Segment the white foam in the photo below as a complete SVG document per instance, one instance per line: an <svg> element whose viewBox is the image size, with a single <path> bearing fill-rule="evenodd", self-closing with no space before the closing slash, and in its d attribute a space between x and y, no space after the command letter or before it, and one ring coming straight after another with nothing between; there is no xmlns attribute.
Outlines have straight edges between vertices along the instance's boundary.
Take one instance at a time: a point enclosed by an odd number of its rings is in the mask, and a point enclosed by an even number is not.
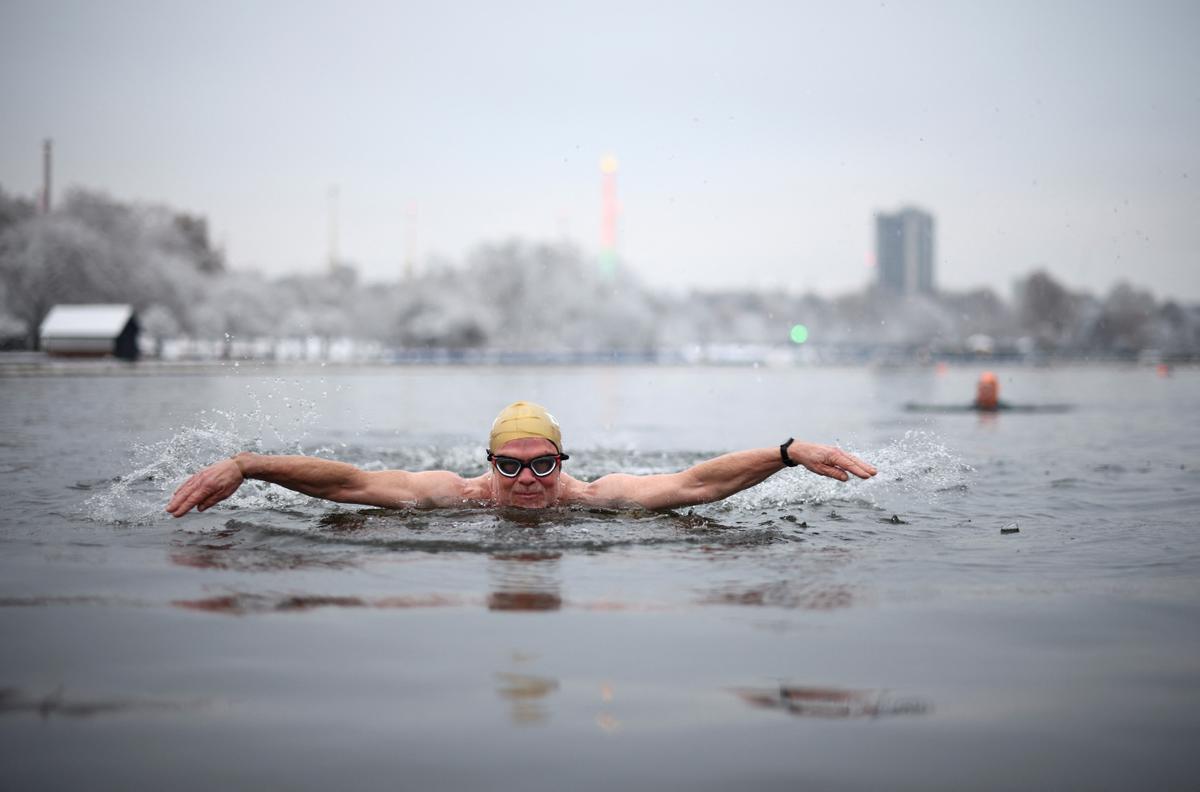
<svg viewBox="0 0 1200 792"><path fill-rule="evenodd" d="M854 478L844 482L813 474L803 468L785 470L757 486L724 501L725 508L735 510L796 505L816 505L833 501L855 501L874 507L893 504L901 494L907 500L933 501L967 485L973 469L931 432L911 429L901 437L880 448L844 448L850 453L873 464L879 471L875 477L865 480Z"/></svg>
<svg viewBox="0 0 1200 792"><path fill-rule="evenodd" d="M106 490L98 493L85 502L86 517L96 521L120 524L149 524L166 518L165 506L171 495L187 478L205 467L242 451L263 451L265 436L281 444L283 453L304 454L302 443L319 418L316 401L298 397L282 378L271 379L262 393L246 385L248 410L238 413L214 409L202 411L194 424L175 428L167 439L147 444L135 443L130 450L131 470L121 476ZM300 503L310 499L305 496L260 482L247 482L225 503L242 508L269 508Z"/></svg>
<svg viewBox="0 0 1200 792"><path fill-rule="evenodd" d="M843 482L815 475L801 468L782 471L761 484L705 509L730 514L747 511L838 502L893 509L906 507L913 501L927 503L966 488L973 470L932 432L914 429L883 447L845 449L877 466L879 474L872 479ZM276 416L256 399L253 410L238 414L208 410L196 424L178 428L169 439L132 447L132 469L86 502L87 516L96 521L121 524L150 524L167 518L163 509L172 492L190 476L210 464L244 450L263 451L263 435L284 440ZM357 457L351 461L365 469L451 469L470 475L482 466L479 447L471 443L444 447L403 445L396 449L345 448L335 455L329 447L314 450L324 458ZM578 452L581 459L616 470L638 473L676 472L701 457L687 454L632 453L598 450L592 460L588 451ZM309 497L273 485L249 481L222 505L238 508L267 510L294 507L313 502ZM314 403L305 402L300 412L303 435L319 419ZM284 453L306 453L294 439Z"/></svg>

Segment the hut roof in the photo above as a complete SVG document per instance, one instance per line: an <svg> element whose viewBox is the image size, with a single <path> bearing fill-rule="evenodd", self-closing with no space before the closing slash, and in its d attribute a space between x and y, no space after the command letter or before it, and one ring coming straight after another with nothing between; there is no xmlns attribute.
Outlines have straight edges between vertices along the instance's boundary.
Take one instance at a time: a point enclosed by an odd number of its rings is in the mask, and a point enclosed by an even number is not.
<svg viewBox="0 0 1200 792"><path fill-rule="evenodd" d="M125 304L90 304L86 305L56 305L49 312L41 327L41 335L42 339L65 338L94 338L98 339L113 338L119 336L134 313L132 306Z"/></svg>

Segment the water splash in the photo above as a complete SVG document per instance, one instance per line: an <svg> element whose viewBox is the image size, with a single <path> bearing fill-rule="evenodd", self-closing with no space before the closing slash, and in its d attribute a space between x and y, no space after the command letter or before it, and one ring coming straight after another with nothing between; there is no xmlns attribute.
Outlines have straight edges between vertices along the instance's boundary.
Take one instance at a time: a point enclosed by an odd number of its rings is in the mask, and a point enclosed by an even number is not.
<svg viewBox="0 0 1200 792"><path fill-rule="evenodd" d="M879 472L873 479L842 482L813 474L802 468L783 471L757 486L727 499L722 505L723 510L740 510L850 502L874 508L882 508L899 500L930 502L950 493L962 493L968 485L973 469L943 443L935 434L922 430L910 430L901 437L878 449L847 447L847 451L874 464Z"/></svg>
<svg viewBox="0 0 1200 792"><path fill-rule="evenodd" d="M282 378L273 378L260 391L246 385L248 410L237 412L214 409L201 411L194 424L172 428L168 439L150 443L135 443L131 448L131 470L118 478L106 489L89 498L84 505L85 516L94 521L125 525L147 524L162 519L169 495L191 475L208 465L242 451L264 451L264 438L271 438L283 453L305 454L302 444L320 417L316 401L295 395L295 390ZM307 497L261 482L247 482L225 503L241 508L268 508L302 503Z"/></svg>
<svg viewBox="0 0 1200 792"><path fill-rule="evenodd" d="M870 510L904 510L910 501L919 505L966 489L972 469L931 432L912 430L880 449L847 449L878 466L880 473L873 480L842 482L820 477L801 469L782 471L758 486L695 511L694 520L717 520L714 530L755 526L762 511L839 504ZM274 441L283 437L277 413L267 408L277 394L253 400L248 412L206 411L196 424L176 429L167 440L132 447L132 469L86 502L86 515L93 521L125 525L151 524L165 519L163 509L170 495L185 479L208 464L245 450L264 452L264 436ZM348 462L367 470L399 469L414 470L448 469L470 477L485 472L482 451L476 443L444 445L402 445L398 447L318 446L311 453ZM691 452L644 452L614 449L597 449L580 454L573 474L589 480L613 471L649 474L679 471L714 454ZM329 505L265 482L247 482L217 510L254 510L319 518L329 514ZM604 531L603 545L648 539L641 520L609 519L601 525L558 525L542 540L587 548L598 540L585 534L590 530ZM457 538L478 546L480 526L475 519L454 519L435 513L410 515L403 521L419 534L421 525L432 520L441 541L454 545ZM290 399L298 404L303 437L319 417L313 403ZM298 442L291 442L284 453L306 453ZM710 527L698 524L691 527L689 540ZM304 520L288 519L300 531L311 530ZM618 525L628 524L634 535L624 536ZM503 545L507 540L493 533L489 541ZM469 538L450 528L460 522ZM384 545L396 538L384 530ZM515 537L517 544L529 538Z"/></svg>
<svg viewBox="0 0 1200 792"><path fill-rule="evenodd" d="M117 478L107 490L97 493L85 502L86 515L92 520L120 524L144 524L161 517L169 494L189 476L206 465L248 448L243 436L223 426L216 420L208 420L194 426L179 429L168 439L148 444L135 444L132 449L133 469Z"/></svg>

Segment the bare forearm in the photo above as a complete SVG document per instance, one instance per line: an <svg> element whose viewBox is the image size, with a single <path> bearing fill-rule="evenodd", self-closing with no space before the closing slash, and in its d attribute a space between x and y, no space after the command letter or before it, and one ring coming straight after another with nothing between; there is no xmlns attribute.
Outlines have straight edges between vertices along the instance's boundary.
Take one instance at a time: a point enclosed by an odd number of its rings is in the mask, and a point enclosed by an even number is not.
<svg viewBox="0 0 1200 792"><path fill-rule="evenodd" d="M753 449L729 453L698 464L683 472L692 485L689 489L696 498L695 503L705 503L722 499L758 484L783 468L778 448L764 449Z"/></svg>
<svg viewBox="0 0 1200 792"><path fill-rule="evenodd" d="M362 486L363 471L350 464L304 456L283 456L265 455L243 452L233 458L245 478L267 481L304 494L330 500L342 500L347 494Z"/></svg>
<svg viewBox="0 0 1200 792"><path fill-rule="evenodd" d="M645 476L617 474L603 477L588 485L581 492L580 499L591 503L634 503L651 509L672 508L702 504L722 499L760 483L785 467L780 448L773 447L734 452L700 463L680 473ZM786 447L789 461L820 475L845 481L852 475L865 479L874 476L877 471L873 466L835 447L793 441Z"/></svg>

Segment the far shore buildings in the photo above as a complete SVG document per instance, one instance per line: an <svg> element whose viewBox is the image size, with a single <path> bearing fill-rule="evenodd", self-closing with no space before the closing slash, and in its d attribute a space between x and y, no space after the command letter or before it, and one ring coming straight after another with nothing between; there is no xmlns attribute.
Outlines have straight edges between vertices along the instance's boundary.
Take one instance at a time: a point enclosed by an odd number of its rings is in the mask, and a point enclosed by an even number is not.
<svg viewBox="0 0 1200 792"><path fill-rule="evenodd" d="M79 357L102 357L110 355L124 360L137 360L139 353L138 337L140 328L135 312L130 305L116 304L60 305L52 307L41 326L40 333L41 347L48 355Z"/></svg>
<svg viewBox="0 0 1200 792"><path fill-rule="evenodd" d="M876 262L879 288L887 292L898 295L931 294L935 293L934 264L935 236L933 215L910 205L892 214L882 213L875 214L876 248Z"/></svg>

